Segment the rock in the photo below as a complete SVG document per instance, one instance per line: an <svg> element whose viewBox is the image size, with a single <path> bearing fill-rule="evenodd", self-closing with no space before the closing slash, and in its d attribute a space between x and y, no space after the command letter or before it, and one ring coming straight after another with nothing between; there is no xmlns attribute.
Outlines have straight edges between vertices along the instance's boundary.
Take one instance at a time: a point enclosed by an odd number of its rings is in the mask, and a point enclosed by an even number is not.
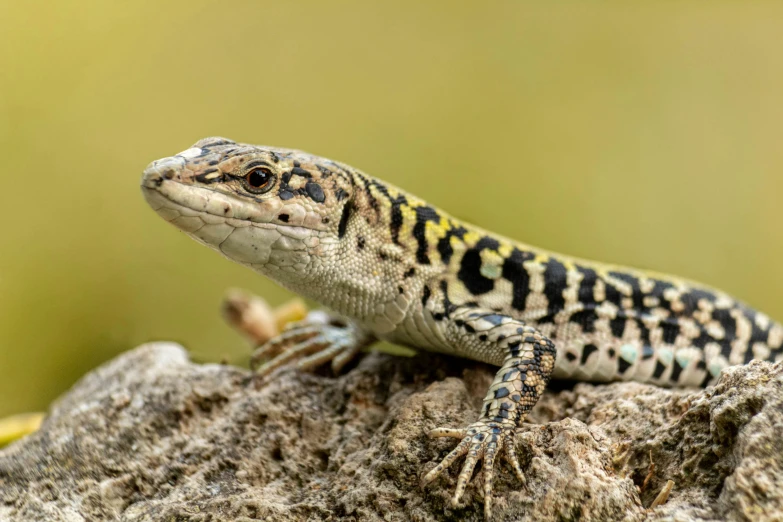
<svg viewBox="0 0 783 522"><path fill-rule="evenodd" d="M493 369L457 359L424 354L411 359L371 353L345 375L305 374L284 368L258 387L243 368L191 364L181 346L156 342L134 349L87 375L54 404L40 431L0 451L0 520L125 520L129 521L298 520L484 520L480 488L470 485L460 508L448 506L458 467L422 491L418 479L453 447L456 441L427 438L427 431L438 426L458 426L473 422ZM495 520L565 521L706 520L782 520L783 512L783 364L756 363L726 370L718 385L708 390L669 390L634 383L557 385L539 402L525 428L517 436L517 447L528 482L522 486L505 463L500 465L493 503ZM646 511L669 479L675 482L667 503Z"/></svg>

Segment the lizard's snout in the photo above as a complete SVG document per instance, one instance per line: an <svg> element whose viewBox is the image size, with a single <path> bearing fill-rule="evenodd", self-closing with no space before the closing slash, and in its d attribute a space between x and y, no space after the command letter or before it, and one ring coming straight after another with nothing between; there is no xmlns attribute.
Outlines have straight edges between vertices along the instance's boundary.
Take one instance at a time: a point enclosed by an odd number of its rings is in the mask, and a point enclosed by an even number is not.
<svg viewBox="0 0 783 522"><path fill-rule="evenodd" d="M182 158L170 157L154 161L145 168L142 179L142 186L153 189L159 188L165 180L170 180L176 178L183 164Z"/></svg>

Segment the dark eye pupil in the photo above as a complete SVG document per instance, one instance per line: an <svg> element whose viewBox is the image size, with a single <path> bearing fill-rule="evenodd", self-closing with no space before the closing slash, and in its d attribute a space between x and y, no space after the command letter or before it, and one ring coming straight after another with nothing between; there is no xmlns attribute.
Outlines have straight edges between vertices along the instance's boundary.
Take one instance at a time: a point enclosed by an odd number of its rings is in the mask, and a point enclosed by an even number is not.
<svg viewBox="0 0 783 522"><path fill-rule="evenodd" d="M255 170L247 175L247 181L249 185L255 188L260 188L264 186L268 181L269 175L261 170Z"/></svg>

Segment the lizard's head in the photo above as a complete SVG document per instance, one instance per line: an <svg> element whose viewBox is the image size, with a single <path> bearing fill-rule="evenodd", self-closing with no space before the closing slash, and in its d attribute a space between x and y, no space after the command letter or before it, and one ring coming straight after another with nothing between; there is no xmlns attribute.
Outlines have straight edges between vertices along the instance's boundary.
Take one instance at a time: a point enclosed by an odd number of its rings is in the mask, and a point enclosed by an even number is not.
<svg viewBox="0 0 783 522"><path fill-rule="evenodd" d="M190 148L174 156L154 161L145 169L142 181L142 190L148 203L162 217L200 242L217 250L231 259L264 272L277 272L279 280L286 273L294 275L306 272L309 264L318 262L319 250L335 245L344 229L353 190L353 182L345 166L298 151L242 144L223 138L214 137L200 140Z"/></svg>

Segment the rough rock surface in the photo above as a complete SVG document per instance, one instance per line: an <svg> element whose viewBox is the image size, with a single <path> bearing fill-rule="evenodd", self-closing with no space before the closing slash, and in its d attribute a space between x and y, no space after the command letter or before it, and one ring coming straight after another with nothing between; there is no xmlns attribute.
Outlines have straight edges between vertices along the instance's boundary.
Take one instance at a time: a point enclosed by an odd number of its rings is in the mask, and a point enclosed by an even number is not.
<svg viewBox="0 0 783 522"><path fill-rule="evenodd" d="M372 353L346 374L338 377L281 370L261 388L252 383L247 370L225 366L192 364L178 345L157 342L130 351L89 374L54 404L40 431L0 451L0 520L175 520L179 521L256 520L483 520L480 488L471 485L460 508L448 507L458 467L423 491L418 481L456 442L445 439L430 440L425 433L436 426L461 426L473 421L493 369L457 359L427 355L407 359ZM534 411L531 421L517 436L517 447L528 480L523 487L503 463L495 486L495 520L565 521L662 520L783 520L783 364L756 363L727 370L716 387L703 391L676 391L630 383L564 386L548 392ZM675 483L667 503L652 510L645 510L670 478Z"/></svg>

